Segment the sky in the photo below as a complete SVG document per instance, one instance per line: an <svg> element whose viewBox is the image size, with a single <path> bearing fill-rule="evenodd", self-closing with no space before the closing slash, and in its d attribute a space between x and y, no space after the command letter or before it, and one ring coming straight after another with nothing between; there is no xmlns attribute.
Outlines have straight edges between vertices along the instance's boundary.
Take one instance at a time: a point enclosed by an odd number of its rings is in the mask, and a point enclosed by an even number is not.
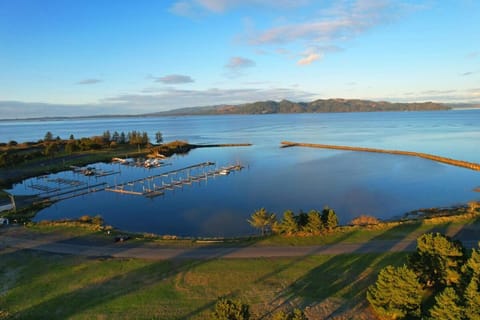
<svg viewBox="0 0 480 320"><path fill-rule="evenodd" d="M480 0L429 0L407 1L385 0L121 0L0 0L0 119L57 116L108 114L139 114L189 107L226 104L236 104L265 100L311 101L316 99L347 98L409 102L431 101L480 103Z"/></svg>

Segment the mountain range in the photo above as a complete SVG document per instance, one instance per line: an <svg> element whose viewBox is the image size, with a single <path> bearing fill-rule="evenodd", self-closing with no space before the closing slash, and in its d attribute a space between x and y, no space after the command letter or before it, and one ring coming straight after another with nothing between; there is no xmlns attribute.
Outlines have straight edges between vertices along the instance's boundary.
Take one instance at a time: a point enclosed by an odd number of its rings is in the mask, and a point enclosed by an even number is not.
<svg viewBox="0 0 480 320"><path fill-rule="evenodd" d="M145 114L147 116L187 115L206 115L229 114L250 114L301 113L317 113L340 112L363 112L386 111L417 111L440 110L447 110L452 108L445 104L431 102L413 103L394 103L383 101L376 101L353 99L320 99L309 102L294 102L286 100L282 100L278 102L269 100L235 105L222 105L199 107L184 108L161 112Z"/></svg>

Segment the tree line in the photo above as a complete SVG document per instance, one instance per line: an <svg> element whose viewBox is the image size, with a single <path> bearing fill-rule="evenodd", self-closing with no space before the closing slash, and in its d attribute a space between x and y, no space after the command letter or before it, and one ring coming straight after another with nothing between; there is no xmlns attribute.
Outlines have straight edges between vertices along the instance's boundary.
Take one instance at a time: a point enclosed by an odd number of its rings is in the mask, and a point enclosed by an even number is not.
<svg viewBox="0 0 480 320"><path fill-rule="evenodd" d="M334 210L326 206L321 212L317 210L310 210L308 213L301 211L297 214L290 210L285 211L282 219L278 220L275 213L270 213L264 208L259 209L253 213L248 221L251 226L260 230L262 235L270 233L289 235L298 235L302 234L313 235L324 233L332 230L338 226L338 218Z"/></svg>
<svg viewBox="0 0 480 320"><path fill-rule="evenodd" d="M480 320L480 249L474 249L468 254L462 243L439 233L429 233L418 237L416 252L408 256L407 260L403 266L398 267L388 266L381 270L376 281L367 291L367 299L372 307L379 316L385 319L437 319Z"/></svg>
<svg viewBox="0 0 480 320"><path fill-rule="evenodd" d="M79 151L84 151L108 149L115 148L120 145L134 145L140 147L144 147L150 145L150 139L147 132L135 131L122 132L114 131L112 134L109 130L105 130L102 135L76 139L73 134L67 139L62 139L58 136L55 137L51 131L46 132L43 140L36 142L28 142L20 145L15 141L11 141L7 144L1 144L2 150L0 154L0 167L5 167L17 165L26 161L43 157L53 157L58 154L63 152L69 154ZM159 131L155 133L155 141L159 144L163 142L163 134Z"/></svg>

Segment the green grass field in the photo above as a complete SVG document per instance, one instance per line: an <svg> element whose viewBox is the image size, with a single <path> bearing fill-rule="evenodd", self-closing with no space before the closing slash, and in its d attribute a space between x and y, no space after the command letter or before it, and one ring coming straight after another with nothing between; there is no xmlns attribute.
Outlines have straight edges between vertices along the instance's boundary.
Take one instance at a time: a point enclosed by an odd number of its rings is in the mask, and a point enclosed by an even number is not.
<svg viewBox="0 0 480 320"><path fill-rule="evenodd" d="M155 261L136 259L121 259L101 257L90 258L79 256L53 254L36 251L2 248L0 240L0 318L31 319L210 319L210 314L217 299L222 296L237 299L250 305L254 319L270 319L271 313L283 308L301 307L311 319L375 319L365 300L365 289L374 282L379 271L388 264L399 265L404 263L407 253L355 254L308 256L293 258L269 258ZM333 233L315 237L285 237L275 236L228 243L241 245L313 245L344 242L367 243L374 240L413 239L426 232L436 231L448 234L456 234L463 230L477 232L480 227L479 215L434 219L421 222L393 223L368 228L352 227L342 227ZM93 241L109 241L105 234L87 227L72 226L42 225L38 224L25 229L43 236L50 233L75 238L84 237ZM189 246L193 251L198 244L191 240L174 241L135 239L131 242L150 241L150 245Z"/></svg>
<svg viewBox="0 0 480 320"><path fill-rule="evenodd" d="M20 319L208 319L213 306L219 296L224 296L239 299L251 306L255 319L266 316L271 312L286 306L298 306L307 309L307 314L321 316L330 313L347 316L353 310L366 312L364 296L365 288L374 281L379 270L387 264L396 264L403 260L405 254L378 254L322 256L282 259L249 259L235 260L219 259L207 261L157 262L134 259L92 259L74 256L66 256L28 251L13 252L7 249L0 252L0 280L2 284L0 307L7 315Z"/></svg>

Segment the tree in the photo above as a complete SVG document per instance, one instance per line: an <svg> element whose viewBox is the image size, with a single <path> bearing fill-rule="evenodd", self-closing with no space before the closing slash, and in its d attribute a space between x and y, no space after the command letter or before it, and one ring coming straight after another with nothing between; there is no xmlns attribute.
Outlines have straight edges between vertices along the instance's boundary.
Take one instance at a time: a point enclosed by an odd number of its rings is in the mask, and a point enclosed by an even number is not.
<svg viewBox="0 0 480 320"><path fill-rule="evenodd" d="M388 266L381 270L375 283L367 289L367 299L377 314L384 318L393 319L402 318L408 316L415 317L419 316L421 311L422 291L422 287L418 279L416 274L405 265L400 267Z"/></svg>
<svg viewBox="0 0 480 320"><path fill-rule="evenodd" d="M238 301L234 301L226 298L222 298L217 301L214 311L212 314L213 319L220 320L246 320L250 319L249 306Z"/></svg>
<svg viewBox="0 0 480 320"><path fill-rule="evenodd" d="M465 315L467 319L476 320L480 320L480 293L479 288L480 278L477 274L477 276L473 277L470 282L466 288L464 295Z"/></svg>
<svg viewBox="0 0 480 320"><path fill-rule="evenodd" d="M109 143L111 140L111 134L109 130L105 130L107 131L104 131L102 136L104 141L104 143Z"/></svg>
<svg viewBox="0 0 480 320"><path fill-rule="evenodd" d="M428 311L431 317L430 319L434 320L438 319L445 320L452 320L463 319L463 308L459 304L459 298L454 288L450 287L446 287L440 294L435 297L435 303L433 307Z"/></svg>
<svg viewBox="0 0 480 320"><path fill-rule="evenodd" d="M155 139L157 144L159 144L163 143L163 136L161 132L159 131L158 130L155 134Z"/></svg>
<svg viewBox="0 0 480 320"><path fill-rule="evenodd" d="M120 135L119 142L120 144L124 144L128 142L127 139L127 138L124 132L122 131Z"/></svg>
<svg viewBox="0 0 480 320"><path fill-rule="evenodd" d="M120 136L118 132L116 131L115 130L112 136L112 141L118 143L120 143Z"/></svg>
<svg viewBox="0 0 480 320"><path fill-rule="evenodd" d="M74 136L75 135L71 134L70 133L69 140L74 140Z"/></svg>
<svg viewBox="0 0 480 320"><path fill-rule="evenodd" d="M56 143L54 142L49 142L49 143L45 145L44 154L46 156L52 156L52 158L57 151L58 151L58 147Z"/></svg>
<svg viewBox="0 0 480 320"><path fill-rule="evenodd" d="M274 213L268 213L265 208L261 208L253 213L251 217L251 219L247 220L250 224L251 225L256 228L261 229L262 235L264 235L270 230L272 226L276 221L276 217Z"/></svg>
<svg viewBox="0 0 480 320"><path fill-rule="evenodd" d="M321 232L324 228L320 212L316 210L310 210L308 214L308 221L305 227L304 226L305 231L314 234Z"/></svg>
<svg viewBox="0 0 480 320"><path fill-rule="evenodd" d="M338 226L338 219L336 214L334 210L329 208L327 205L322 211L322 220L324 225L327 230L331 230Z"/></svg>
<svg viewBox="0 0 480 320"><path fill-rule="evenodd" d="M461 268L465 261L465 250L460 242L451 240L450 238L439 233L429 233L421 236L417 239L417 249L415 253L409 256L408 261L409 267L416 272L419 277L421 283L428 287L436 286L444 287L453 284L458 284L461 279Z"/></svg>
<svg viewBox="0 0 480 320"><path fill-rule="evenodd" d="M284 212L283 218L280 224L278 224L276 229L281 233L286 233L284 234L290 235L295 233L299 231L299 227L295 215L291 210L288 210Z"/></svg>
<svg viewBox="0 0 480 320"><path fill-rule="evenodd" d="M74 152L77 148L77 144L75 140L70 140L66 143L65 147L65 151L70 154Z"/></svg>
<svg viewBox="0 0 480 320"><path fill-rule="evenodd" d="M49 131L45 133L44 140L47 141L51 141L53 140L53 136L52 132Z"/></svg>
<svg viewBox="0 0 480 320"><path fill-rule="evenodd" d="M296 308L289 312L281 311L277 312L272 316L272 320L308 320L303 311L297 308Z"/></svg>

